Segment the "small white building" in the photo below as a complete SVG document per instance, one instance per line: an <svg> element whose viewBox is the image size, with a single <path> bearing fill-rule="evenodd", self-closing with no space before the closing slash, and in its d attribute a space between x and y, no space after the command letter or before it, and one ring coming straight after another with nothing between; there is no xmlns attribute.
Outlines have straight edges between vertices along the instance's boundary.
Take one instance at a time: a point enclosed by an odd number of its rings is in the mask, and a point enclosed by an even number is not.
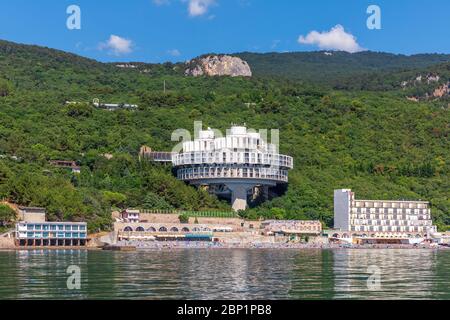
<svg viewBox="0 0 450 320"><path fill-rule="evenodd" d="M139 223L140 221L140 210L136 209L125 209L125 210L121 212L120 217L122 220L122 221L130 223Z"/></svg>

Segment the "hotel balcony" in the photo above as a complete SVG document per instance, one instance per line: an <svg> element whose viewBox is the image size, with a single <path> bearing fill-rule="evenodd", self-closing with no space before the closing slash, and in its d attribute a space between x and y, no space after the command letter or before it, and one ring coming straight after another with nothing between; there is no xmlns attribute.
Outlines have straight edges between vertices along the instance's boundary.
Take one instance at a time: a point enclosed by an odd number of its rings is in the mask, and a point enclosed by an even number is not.
<svg viewBox="0 0 450 320"><path fill-rule="evenodd" d="M177 171L177 178L181 180L190 180L213 179L234 179L232 178L241 179L254 179L271 180L281 182L288 182L288 171L286 170L275 168L270 168L238 167L221 167L199 166L200 167L186 168L182 168Z"/></svg>
<svg viewBox="0 0 450 320"><path fill-rule="evenodd" d="M293 169L293 158L289 156L279 154L265 153L234 152L224 153L226 152L217 151L215 152L191 152L176 154L173 157L173 166L185 166L207 164L214 164L225 165L229 164L248 165L259 165Z"/></svg>

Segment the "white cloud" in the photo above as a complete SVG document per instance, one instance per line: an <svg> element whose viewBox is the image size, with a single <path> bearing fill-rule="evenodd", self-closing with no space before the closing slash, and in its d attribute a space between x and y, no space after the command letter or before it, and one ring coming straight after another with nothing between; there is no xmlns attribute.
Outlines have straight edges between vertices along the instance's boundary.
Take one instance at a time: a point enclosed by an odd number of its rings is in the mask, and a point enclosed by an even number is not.
<svg viewBox="0 0 450 320"><path fill-rule="evenodd" d="M133 44L131 40L123 38L119 36L115 35L111 35L109 39L105 42L99 44L99 49L102 50L109 50L111 54L117 55L121 55L130 53L133 51L132 48Z"/></svg>
<svg viewBox="0 0 450 320"><path fill-rule="evenodd" d="M322 49L338 50L345 51L352 53L361 51L365 50L357 42L355 37L351 34L346 32L345 31L343 26L338 24L329 31L318 32L316 31L311 31L305 38L303 35L299 36L298 41L299 43L304 44L316 45Z"/></svg>
<svg viewBox="0 0 450 320"><path fill-rule="evenodd" d="M210 7L216 4L216 0L178 0L182 3L187 3L189 16L193 17L197 17L202 16L208 13ZM170 5L175 1L169 0L152 0L153 4L157 6L161 6ZM215 18L215 16L213 15L209 15L207 20L211 20Z"/></svg>
<svg viewBox="0 0 450 320"><path fill-rule="evenodd" d="M188 10L189 14L191 17L195 17L203 15L207 13L210 7L211 6L215 4L215 0L189 0L188 6Z"/></svg>
<svg viewBox="0 0 450 320"><path fill-rule="evenodd" d="M181 52L177 49L171 49L173 50L168 50L167 53L172 56L177 57L181 55Z"/></svg>

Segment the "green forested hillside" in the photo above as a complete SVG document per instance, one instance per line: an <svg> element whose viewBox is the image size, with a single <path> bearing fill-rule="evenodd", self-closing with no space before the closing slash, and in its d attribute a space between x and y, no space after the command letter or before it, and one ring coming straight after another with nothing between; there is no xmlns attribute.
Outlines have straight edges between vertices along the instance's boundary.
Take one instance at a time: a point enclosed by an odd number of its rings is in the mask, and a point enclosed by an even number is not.
<svg viewBox="0 0 450 320"><path fill-rule="evenodd" d="M332 90L315 82L284 80L281 74L276 77L230 78L226 77L198 78L185 77L173 71L174 65L154 66L154 72L143 73L136 70L119 68L50 49L0 42L0 135L0 196L21 204L47 207L52 219L88 220L91 230L109 228L111 207L144 207L150 209L212 209L229 210L229 205L176 180L168 167L137 161L140 145L149 145L155 150L170 150L175 142L170 141L172 131L179 128L193 129L193 120L202 120L204 125L225 130L232 123L244 123L253 128L280 129L281 151L295 157L295 168L290 174L290 183L285 195L243 213L248 217L318 218L332 227L333 207L333 188L353 188L358 197L396 199L426 199L431 201L433 215L442 230L450 225L449 132L450 108L431 102L410 103L397 91ZM140 110L111 112L96 109L89 105L65 105L65 101L90 102L94 97L106 102L138 103ZM53 159L76 160L82 167L81 176L53 167L47 161ZM167 87L167 93L162 92L164 79ZM112 160L103 154L113 154Z"/></svg>
<svg viewBox="0 0 450 320"><path fill-rule="evenodd" d="M424 68L439 63L450 62L450 54L420 54L408 56L395 54L366 51L355 53L318 51L316 52L298 52L276 53L241 53L236 55L248 62L252 69L255 76L285 78L294 80L324 84L339 87L343 81L354 79L354 77L358 77L364 82L372 76L381 72L404 71L415 69ZM360 83L357 81L352 82L356 86Z"/></svg>

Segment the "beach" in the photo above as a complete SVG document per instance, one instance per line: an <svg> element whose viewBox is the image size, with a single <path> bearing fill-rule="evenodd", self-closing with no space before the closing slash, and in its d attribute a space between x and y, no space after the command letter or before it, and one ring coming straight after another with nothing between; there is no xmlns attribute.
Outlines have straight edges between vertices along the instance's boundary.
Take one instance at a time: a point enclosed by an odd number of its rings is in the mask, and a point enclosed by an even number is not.
<svg viewBox="0 0 450 320"><path fill-rule="evenodd" d="M188 249L430 249L434 250L439 249L446 250L450 249L449 247L440 246L425 244L417 245L395 244L380 244L368 245L346 244L327 244L307 243L273 242L238 242L234 243L194 241L190 242L178 241L124 241L126 240L117 242L116 246L121 247L134 247L138 250L165 250Z"/></svg>

